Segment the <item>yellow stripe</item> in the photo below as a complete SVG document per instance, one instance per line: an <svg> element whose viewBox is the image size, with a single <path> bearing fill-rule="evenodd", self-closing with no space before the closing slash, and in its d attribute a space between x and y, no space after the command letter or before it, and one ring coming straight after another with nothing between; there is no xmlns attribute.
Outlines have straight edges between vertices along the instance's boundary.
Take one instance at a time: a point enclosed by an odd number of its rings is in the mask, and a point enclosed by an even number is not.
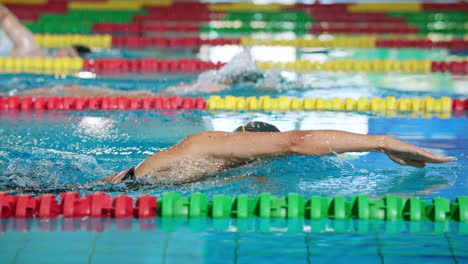
<svg viewBox="0 0 468 264"><path fill-rule="evenodd" d="M330 111L353 111L383 113L397 112L425 113L442 113L444 117L450 116L452 101L451 97L442 97L438 99L431 97L427 97L422 99L414 98L401 98L397 100L395 97L388 97L384 98L374 97L370 99L362 97L357 100L350 98L335 98L327 100L320 97L316 98L303 98L305 99L287 97L271 98L268 96L261 96L260 98L252 97L247 98L230 96L223 98L219 96L211 96L207 101L207 109L228 110L262 110L266 111L277 110L283 111L288 110L307 110ZM242 129L245 133L245 128L243 125ZM237 102L242 102L242 104L236 103Z"/></svg>
<svg viewBox="0 0 468 264"><path fill-rule="evenodd" d="M350 12L418 12L422 10L422 5L419 3L358 3L352 4L347 6L347 10Z"/></svg>
<svg viewBox="0 0 468 264"><path fill-rule="evenodd" d="M13 73L24 73L47 74L59 74L64 75L75 74L83 69L84 62L82 58L42 58L38 57L32 58L12 58L9 57L5 58L0 58L0 72Z"/></svg>
<svg viewBox="0 0 468 264"><path fill-rule="evenodd" d="M142 1L143 6L144 5L151 6L168 6L172 5L172 1L170 0L144 0L146 1Z"/></svg>
<svg viewBox="0 0 468 264"><path fill-rule="evenodd" d="M34 36L36 40L41 47L48 48L58 48L70 46L75 45L84 45L93 48L111 48L112 42L112 36L107 34L93 35L67 34L35 34Z"/></svg>
<svg viewBox="0 0 468 264"><path fill-rule="evenodd" d="M345 72L362 72L385 73L391 72L410 73L431 73L431 62L428 60L418 60L414 59L402 60L391 60L387 59L383 60L378 59L368 60L354 60L344 59L342 60L329 60L322 62L316 62L298 60L289 62L278 62L258 61L256 66L265 71L270 70L274 68L278 70L284 70L304 73L320 71Z"/></svg>
<svg viewBox="0 0 468 264"><path fill-rule="evenodd" d="M351 37L346 36L342 35L335 35L332 39L306 38L300 38L288 40L269 39L265 39L246 37L241 37L241 46L289 46L301 48L310 47L340 48L375 48L376 46L377 37L370 35Z"/></svg>
<svg viewBox="0 0 468 264"><path fill-rule="evenodd" d="M68 8L72 10L140 10L142 7L143 3L138 1L120 1L98 2L75 1L74 1L70 1L68 5Z"/></svg>
<svg viewBox="0 0 468 264"><path fill-rule="evenodd" d="M282 8L290 6L292 5L287 4L257 4L242 2L238 3L218 4L212 4L208 5L209 10L214 11L280 11Z"/></svg>

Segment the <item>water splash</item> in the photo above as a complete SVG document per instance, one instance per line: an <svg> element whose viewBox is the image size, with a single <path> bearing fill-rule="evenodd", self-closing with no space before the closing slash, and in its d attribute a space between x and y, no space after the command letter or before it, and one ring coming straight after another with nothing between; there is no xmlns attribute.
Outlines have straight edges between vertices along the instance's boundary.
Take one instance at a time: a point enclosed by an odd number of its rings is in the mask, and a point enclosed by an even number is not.
<svg viewBox="0 0 468 264"><path fill-rule="evenodd" d="M15 193L28 192L40 193L58 190L62 191L70 189L72 183L82 184L96 179L96 175L105 175L112 172L102 168L93 156L49 149L23 147L21 148L14 148L2 147L0 158L0 188L1 190Z"/></svg>

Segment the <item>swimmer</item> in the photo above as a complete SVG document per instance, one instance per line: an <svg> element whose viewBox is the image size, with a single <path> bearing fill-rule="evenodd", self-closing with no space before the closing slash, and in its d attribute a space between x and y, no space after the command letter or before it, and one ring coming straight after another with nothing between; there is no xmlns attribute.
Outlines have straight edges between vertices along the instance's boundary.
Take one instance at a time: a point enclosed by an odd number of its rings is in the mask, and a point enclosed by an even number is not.
<svg viewBox="0 0 468 264"><path fill-rule="evenodd" d="M13 14L4 6L0 3L0 56L21 57L78 57L90 52L90 50L87 46L78 45L71 47L67 47L56 50L52 55L48 53L40 47L34 38L34 36L31 31L21 24L17 17Z"/></svg>
<svg viewBox="0 0 468 264"><path fill-rule="evenodd" d="M382 135L365 135L333 130L313 130L280 132L274 125L261 122L252 122L238 128L232 132L221 132L209 131L192 134L174 146L156 153L142 161L139 165L122 171L101 179L103 182L116 183L140 179L149 184L161 183L176 184L191 182L206 178L216 173L245 165L258 160L293 155L319 156L349 152L378 152L386 154L391 160L399 164L422 168L428 163L440 163L454 161L453 157L443 157L390 137Z"/></svg>
<svg viewBox="0 0 468 264"><path fill-rule="evenodd" d="M231 61L218 70L211 70L200 74L196 81L184 84L184 83L171 87L165 89L156 93L151 92L146 90L128 91L92 86L87 87L81 86L75 84L63 86L58 86L50 88L45 87L21 91L15 94L8 95L33 96L72 96L83 97L104 96L117 97L115 96L138 97L171 96L176 95L182 96L197 93L211 93L220 91L228 88L235 84L244 83L254 83L259 84L264 79L265 75L256 65L249 52L245 51L235 56ZM263 82L262 87L267 86Z"/></svg>

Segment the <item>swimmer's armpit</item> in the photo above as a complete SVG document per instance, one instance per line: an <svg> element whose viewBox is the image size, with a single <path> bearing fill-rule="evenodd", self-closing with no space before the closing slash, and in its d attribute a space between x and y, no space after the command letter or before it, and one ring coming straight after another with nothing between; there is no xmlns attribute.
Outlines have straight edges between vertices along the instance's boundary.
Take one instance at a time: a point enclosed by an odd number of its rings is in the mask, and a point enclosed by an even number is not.
<svg viewBox="0 0 468 264"><path fill-rule="evenodd" d="M115 183L113 184L120 182L125 177L130 170L133 170L133 167L132 167L119 172L117 172L111 175L97 180L96 182L100 182Z"/></svg>

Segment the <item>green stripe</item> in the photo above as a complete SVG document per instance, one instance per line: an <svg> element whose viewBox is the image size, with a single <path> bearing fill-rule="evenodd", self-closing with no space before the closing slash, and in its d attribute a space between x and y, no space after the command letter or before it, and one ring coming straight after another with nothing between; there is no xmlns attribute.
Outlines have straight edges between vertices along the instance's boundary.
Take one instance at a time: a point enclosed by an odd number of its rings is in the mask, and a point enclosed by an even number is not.
<svg viewBox="0 0 468 264"><path fill-rule="evenodd" d="M229 12L225 15L224 20L238 20L246 22L253 21L262 21L269 22L280 21L303 22L313 22L312 18L302 11L284 11L280 12Z"/></svg>
<svg viewBox="0 0 468 264"><path fill-rule="evenodd" d="M178 193L166 193L158 203L159 216L164 218L169 217L199 218L210 217L215 219L222 218L234 218L243 219L255 217L266 218L297 219L304 219L319 220L324 219L347 220L351 219L393 221L399 220L416 221L427 221L444 222L450 220L468 222L468 197L458 197L454 203L444 198L434 198L433 203L426 203L415 196L407 199L393 195L388 195L379 199L371 200L365 195L353 196L348 200L341 196L333 197L325 197L315 196L308 198L295 194L290 194L285 197L277 197L268 193L263 193L252 198L242 195L235 197L231 197L224 195L217 195L209 202L207 194L193 193L187 198Z"/></svg>

